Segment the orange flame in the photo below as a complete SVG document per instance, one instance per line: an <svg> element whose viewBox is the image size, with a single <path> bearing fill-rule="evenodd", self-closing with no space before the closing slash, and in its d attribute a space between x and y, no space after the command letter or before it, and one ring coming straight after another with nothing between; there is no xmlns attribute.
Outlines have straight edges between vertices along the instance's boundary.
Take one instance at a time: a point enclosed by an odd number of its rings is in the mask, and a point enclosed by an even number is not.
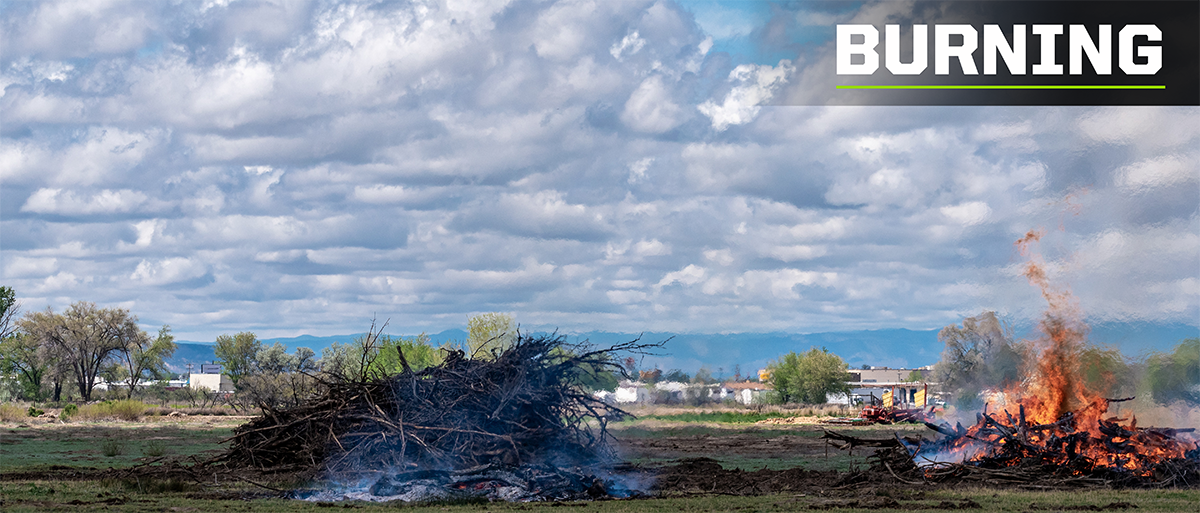
<svg viewBox="0 0 1200 513"><path fill-rule="evenodd" d="M1001 464L1018 465L1031 458L1058 465L1079 465L1082 461L1088 466L1128 470L1141 475L1150 475L1156 463L1173 458L1183 458L1196 444L1179 440L1172 429L1138 428L1136 417L1129 418L1105 417L1110 401L1087 387L1078 361L1089 331L1076 298L1068 290L1052 287L1042 257L1034 250L1045 231L1037 229L1027 233L1014 244L1027 260L1022 274L1039 289L1048 306L1038 326L1043 336L1032 342L1033 362L1024 380L988 401L978 422L957 439L951 450L967 457L968 461L978 461L986 457ZM1086 470L1075 468L1076 473Z"/></svg>

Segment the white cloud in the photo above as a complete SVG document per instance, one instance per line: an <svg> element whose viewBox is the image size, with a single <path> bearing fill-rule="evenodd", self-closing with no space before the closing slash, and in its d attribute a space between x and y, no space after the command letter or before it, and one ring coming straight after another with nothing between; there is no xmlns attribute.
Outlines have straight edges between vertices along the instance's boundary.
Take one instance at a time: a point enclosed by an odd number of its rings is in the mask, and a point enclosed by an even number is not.
<svg viewBox="0 0 1200 513"><path fill-rule="evenodd" d="M610 50L610 54L616 59L621 60L624 55L632 55L637 53L645 46L646 42L644 39L640 38L636 30L627 35L618 43L614 43Z"/></svg>
<svg viewBox="0 0 1200 513"><path fill-rule="evenodd" d="M827 252L827 248L823 246L799 245L792 245L788 246L779 246L768 248L763 254L784 262L791 262L799 260L808 260L824 256Z"/></svg>
<svg viewBox="0 0 1200 513"><path fill-rule="evenodd" d="M37 308L80 300L130 305L145 323L167 323L200 339L247 329L292 335L360 332L365 311L391 317L399 330L460 329L468 312L509 311L528 327L569 330L808 331L867 328L938 328L987 306L1035 318L1043 300L1014 269L1011 242L1033 227L1062 228L1060 239L1044 245L1056 277L1075 289L1089 315L1190 323L1200 316L1196 288L1199 123L1194 108L775 107L810 87L823 60L820 42L789 63L742 54L740 37L772 37L804 23L875 19L904 10L904 3L794 19L760 10L673 2L542 2L474 1L376 3L339 0L315 3L217 1L165 10L140 2L13 3L0 36L1 178L4 192L0 254L6 279ZM1064 213L1066 192L1084 190Z"/></svg>
<svg viewBox="0 0 1200 513"><path fill-rule="evenodd" d="M956 222L965 226L977 225L988 221L992 212L991 208L984 202L975 201L954 205L941 207L940 212L948 218Z"/></svg>
<svg viewBox="0 0 1200 513"><path fill-rule="evenodd" d="M790 61L784 60L776 66L746 64L737 66L729 75L730 82L736 84L719 105L711 100L706 101L698 106L699 111L710 118L713 129L721 132L732 125L741 125L749 122L758 114L761 105L771 99L776 91L787 82L788 76L795 70Z"/></svg>
<svg viewBox="0 0 1200 513"><path fill-rule="evenodd" d="M140 261L133 273L130 275L130 279L149 285L163 285L187 280L203 276L208 271L203 263L191 258L174 257L155 261L144 260Z"/></svg>
<svg viewBox="0 0 1200 513"><path fill-rule="evenodd" d="M1116 173L1116 183L1123 188L1140 191L1179 185L1184 183L1200 181L1200 163L1195 159L1195 155L1186 155L1173 154L1146 159L1121 168Z"/></svg>
<svg viewBox="0 0 1200 513"><path fill-rule="evenodd" d="M638 256L644 257L661 256L670 255L672 251L670 246L656 239L642 240L635 244L633 249Z"/></svg>
<svg viewBox="0 0 1200 513"><path fill-rule="evenodd" d="M4 267L4 277L9 278L38 277L53 274L58 270L58 259L51 257L40 257L34 258L17 256L8 258L5 262Z"/></svg>
<svg viewBox="0 0 1200 513"><path fill-rule="evenodd" d="M693 264L689 265L679 270L665 274L659 282L654 286L657 290L675 283L680 283L684 285L693 285L703 280L707 272L705 268L697 266Z"/></svg>
<svg viewBox="0 0 1200 513"><path fill-rule="evenodd" d="M683 120L682 108L675 102L662 77L657 74L644 80L633 92L625 103L621 118L629 127L640 132L655 133L660 133L668 131L678 126Z"/></svg>
<svg viewBox="0 0 1200 513"><path fill-rule="evenodd" d="M148 202L148 197L143 192L125 189L114 191L106 189L90 196L80 197L73 192L55 188L42 188L33 193L21 207L21 211L43 214L75 215L125 213L137 211L140 207Z"/></svg>

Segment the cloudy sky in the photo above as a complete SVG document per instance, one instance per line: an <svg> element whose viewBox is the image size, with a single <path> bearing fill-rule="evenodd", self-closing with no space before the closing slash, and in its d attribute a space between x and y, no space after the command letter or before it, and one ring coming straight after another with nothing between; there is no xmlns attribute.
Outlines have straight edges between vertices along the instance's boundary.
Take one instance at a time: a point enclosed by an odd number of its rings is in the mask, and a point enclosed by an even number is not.
<svg viewBox="0 0 1200 513"><path fill-rule="evenodd" d="M362 332L376 314L400 334L463 327L470 313L511 312L523 326L567 331L806 332L879 328L933 329L990 308L1017 320L1036 318L1044 303L1018 272L1024 260L1012 244L1031 228L1046 230L1039 249L1054 281L1073 290L1090 319L1200 324L1200 108L827 107L783 106L830 66L831 20L849 21L868 13L807 11L804 3L621 1L81 1L6 2L0 6L0 248L4 284L15 288L26 310L60 309L79 299L131 309L148 329L169 323L183 340L210 340L218 334L252 329L263 337Z"/></svg>

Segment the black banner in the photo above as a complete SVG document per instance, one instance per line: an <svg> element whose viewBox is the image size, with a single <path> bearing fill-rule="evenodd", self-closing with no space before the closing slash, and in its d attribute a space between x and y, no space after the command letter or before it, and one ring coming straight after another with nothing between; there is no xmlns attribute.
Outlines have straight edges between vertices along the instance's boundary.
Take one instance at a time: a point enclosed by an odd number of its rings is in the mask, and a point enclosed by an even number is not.
<svg viewBox="0 0 1200 513"><path fill-rule="evenodd" d="M886 2L864 4L852 21L838 23L834 44L835 58L827 61L829 69L816 70L831 75L829 94L792 95L792 102L833 105L1200 105L1200 1L920 1L912 3ZM924 55L913 50L922 46L913 36L924 30Z"/></svg>

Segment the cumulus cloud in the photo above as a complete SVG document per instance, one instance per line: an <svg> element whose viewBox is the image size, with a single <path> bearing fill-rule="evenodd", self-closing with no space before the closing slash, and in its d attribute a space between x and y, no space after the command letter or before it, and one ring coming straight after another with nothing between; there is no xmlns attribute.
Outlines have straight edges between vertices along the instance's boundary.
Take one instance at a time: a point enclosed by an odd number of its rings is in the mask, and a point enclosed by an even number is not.
<svg viewBox="0 0 1200 513"><path fill-rule="evenodd" d="M975 201L954 205L941 207L940 212L949 219L966 226L974 225L986 222L991 214L991 208L984 202Z"/></svg>
<svg viewBox="0 0 1200 513"><path fill-rule="evenodd" d="M207 272L205 264L190 258L173 257L155 261L142 260L131 275L130 279L149 285L163 285L191 279L203 276Z"/></svg>
<svg viewBox="0 0 1200 513"><path fill-rule="evenodd" d="M788 76L795 70L790 61L784 60L776 66L769 66L746 64L737 66L729 75L729 81L735 84L720 104L708 100L698 106L699 111L710 118L713 130L722 131L732 125L740 125L750 122L758 113L762 104L770 100L778 89L787 82Z"/></svg>
<svg viewBox="0 0 1200 513"><path fill-rule="evenodd" d="M55 188L42 188L33 193L21 207L21 211L42 214L74 215L126 213L133 212L148 201L148 197L140 191L128 190L111 191L106 189L92 195L82 197L71 191Z"/></svg>
<svg viewBox="0 0 1200 513"><path fill-rule="evenodd" d="M840 13L759 12L746 6L637 1L379 3L353 0L311 3L215 1L171 7L119 1L14 3L0 22L0 231L4 277L33 310L83 300L128 306L147 324L170 323L185 340L208 340L221 333L254 328L262 336L360 332L368 311L391 317L399 332L461 328L469 312L511 311L525 327L568 330L809 331L875 328L935 329L989 306L1035 319L1042 300L1017 272L1010 243L1031 227L1062 228L1046 258L1090 313L1107 318L1193 323L1200 313L1196 283L1199 129L1194 108L992 108L782 107L797 91L815 87L810 69L828 63L817 40L790 59L772 36L805 24L876 18L904 9L903 3Z"/></svg>

